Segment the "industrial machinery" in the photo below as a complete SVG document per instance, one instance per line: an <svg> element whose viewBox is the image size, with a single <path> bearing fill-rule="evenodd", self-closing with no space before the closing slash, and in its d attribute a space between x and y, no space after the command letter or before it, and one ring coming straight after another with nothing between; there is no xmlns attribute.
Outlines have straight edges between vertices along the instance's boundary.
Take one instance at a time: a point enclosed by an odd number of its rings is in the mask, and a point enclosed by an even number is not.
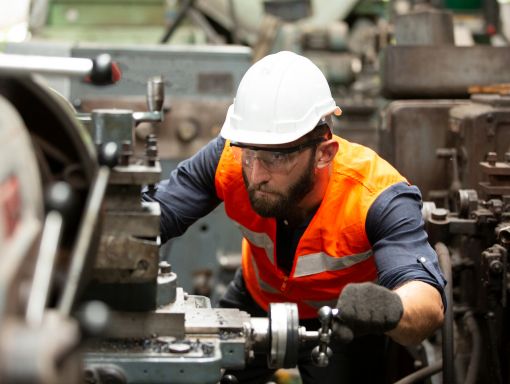
<svg viewBox="0 0 510 384"><path fill-rule="evenodd" d="M450 14L433 10L412 13L403 17L395 26L397 44L386 49L383 56L381 78L388 105L383 111L381 130L381 152L414 184L419 185L425 201L423 213L430 243L434 245L448 284L446 288L448 303L441 342L427 347L427 366L415 375L415 380L421 380L442 369L442 383L508 383L510 379L507 365L509 342L506 326L508 322L508 240L510 176L508 162L510 146L510 100L505 83L510 79L508 48L487 46L454 47Z"/></svg>
<svg viewBox="0 0 510 384"><path fill-rule="evenodd" d="M136 111L145 110L146 106L145 92L147 80L155 74L163 76L165 96L162 109L163 122L135 122L133 151L143 153L148 135L153 134L158 138L158 156L162 179L166 178L171 170L182 160L192 155L218 134L229 106L242 76L251 63L251 51L248 47L232 46L175 46L147 45L135 46L119 45L65 44L28 42L23 44L11 44L5 49L12 54L50 55L77 58L93 58L104 52L109 54L123 72L122 81L106 87L96 87L79 79L60 76L45 76L46 80L69 100L80 114L88 114L86 119L91 120L93 110L111 109ZM170 262L179 273L181 286L189 293L206 294L214 300L220 293L212 292L212 287L217 287L219 291L228 282L240 261L239 245L241 241L241 235L220 208L198 221L183 236L168 242L162 246L162 258ZM195 258L180 257L191 252Z"/></svg>
<svg viewBox="0 0 510 384"><path fill-rule="evenodd" d="M451 186L446 197L446 205L438 206L433 202L425 203L424 215L431 243L435 244L444 270L450 282L448 290L450 305L447 314L448 327L443 336L443 358L446 377L452 382L473 383L478 382L507 383L509 379L507 364L507 354L509 343L505 325L508 321L508 256L510 221L510 162L508 126L510 121L510 97L494 95L474 95L470 103L449 110L450 131L454 139L452 148L441 148L436 152L441 156L447 153L451 177ZM480 152L487 146L493 149L484 155Z"/></svg>
<svg viewBox="0 0 510 384"><path fill-rule="evenodd" d="M271 367L289 367L295 363L297 349L303 342L319 344L313 353L318 364L326 364L331 312L320 312L323 327L318 331L298 327L296 307L288 304L273 304L268 318L253 318L239 310L213 309L208 298L186 293L182 286L198 287L179 267L183 257L170 264L167 249L158 256L159 207L139 202L140 186L153 184L182 158L193 153L216 134L242 74L251 62L251 50L245 47L110 47L109 51L126 73L125 83L101 89L74 78L64 86L70 105L49 89L9 68L0 71L0 128L3 162L0 171L0 240L1 250L0 382L76 382L83 374L88 382L144 382L217 383L224 368L242 368L254 353L266 353ZM442 370L443 383L510 383L508 367L508 249L510 242L510 101L506 84L510 80L509 47L479 46L455 47L450 15L429 9L400 17L394 26L396 45L388 45L388 35L374 33L374 25L352 26L349 39L340 24L303 31L281 22L285 46L289 49L299 36L302 52L314 56L333 82L338 102L349 115L342 121L335 121L338 134L374 147L421 190L425 201L424 216L431 243L435 246L448 284L446 321L441 335L409 351L417 372L400 382L416 382ZM222 244L238 244L237 238L218 242L214 231L233 237L217 217L209 217L187 232L188 243L172 243L172 256L191 252L207 270L219 262L209 257L214 247L221 265L231 269L239 255ZM351 83L362 75L357 64L369 53L373 69L380 65L381 98L369 72L367 81ZM65 56L95 57L104 47L78 44L67 48ZM92 61L81 61L79 69L64 74L84 74L92 69ZM356 38L368 49L354 54L347 49L348 39L354 47ZM382 54L380 64L371 44L377 41ZM147 81L148 106L140 95ZM161 88L173 93L164 101ZM442 379L436 374L429 381L436 384ZM27 50L50 48L32 45ZM10 46L11 53L24 47ZM162 72L167 79L151 76ZM177 285L176 269L182 281Z"/></svg>
<svg viewBox="0 0 510 384"><path fill-rule="evenodd" d="M91 258L97 244L99 209L107 179L107 171L98 167L87 135L77 121L69 105L52 91L24 75L13 76L25 59L2 56L0 75L0 101L2 110L0 128L2 139L2 169L0 182L2 186L1 229L1 308L1 364L0 381L5 382L18 382L65 383L79 380L80 360L76 352L80 341L80 328L78 322L70 316L82 278L81 274L74 274L75 265ZM112 67L102 59L95 63L91 60L65 61L65 66L56 69L96 78L98 65L107 71L98 71L108 78ZM67 295L69 306L60 300ZM38 64L47 69L48 60ZM11 67L14 61L16 71L10 71Z"/></svg>
<svg viewBox="0 0 510 384"><path fill-rule="evenodd" d="M15 69L10 68L8 61L18 59L7 55L1 58L0 101L4 167L1 175L2 201L2 317L0 323L0 377L2 382L78 383L84 379L90 383L199 383L236 382L232 376L221 377L224 369L241 368L257 353L267 354L269 367L295 367L300 345L305 342L318 343L311 356L318 365L326 365L334 310L323 309L320 316L322 329L309 331L299 325L297 307L287 303L272 304L267 318L255 318L236 309L212 309L208 298L187 294L177 284L177 276L166 261L159 262L159 205L140 202L141 185L150 187L160 179L161 170L157 156L157 138L148 136L145 150L141 154L134 151L134 127L141 121L161 121L164 98L163 79L159 77L149 79L147 91L147 111L97 109L88 114L77 114L63 98L26 72L54 70L81 76L88 75L94 82L99 60L110 79L114 65L103 57L97 60L26 57L27 66L17 60ZM43 204L42 190L46 190L47 197Z"/></svg>

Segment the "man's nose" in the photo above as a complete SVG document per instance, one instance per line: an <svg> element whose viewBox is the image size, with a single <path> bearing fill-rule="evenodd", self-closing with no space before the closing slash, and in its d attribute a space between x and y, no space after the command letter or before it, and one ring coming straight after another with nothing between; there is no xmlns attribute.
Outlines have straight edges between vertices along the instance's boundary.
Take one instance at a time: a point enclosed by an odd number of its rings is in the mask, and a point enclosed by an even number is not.
<svg viewBox="0 0 510 384"><path fill-rule="evenodd" d="M252 161L252 165L251 172L250 174L252 183L257 184L268 181L270 178L270 173L263 165L261 160L260 160L256 157L254 157Z"/></svg>

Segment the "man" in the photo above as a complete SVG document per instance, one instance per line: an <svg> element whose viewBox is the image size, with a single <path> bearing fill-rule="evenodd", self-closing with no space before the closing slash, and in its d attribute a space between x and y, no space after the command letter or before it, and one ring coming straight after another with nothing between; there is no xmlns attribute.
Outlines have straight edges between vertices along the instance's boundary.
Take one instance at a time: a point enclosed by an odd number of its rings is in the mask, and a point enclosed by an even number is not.
<svg viewBox="0 0 510 384"><path fill-rule="evenodd" d="M290 52L281 52L264 58L249 69L240 83L234 103L229 109L220 135L190 159L180 164L146 199L160 202L162 211L161 227L163 240L182 234L190 224L223 202L228 216L237 223L244 237L242 247L242 265L219 305L225 307L237 307L256 316L265 316L270 302L294 302L298 305L301 324L318 329L317 311L322 305L340 306L340 317L336 322L336 333L340 342L333 345L334 353L327 368L315 368L310 361L310 346L305 346L300 354L299 367L304 383L357 382L380 382L385 338L366 334L384 332L394 340L405 345L418 343L440 326L443 320L444 280L438 268L436 255L428 244L421 217L421 198L418 188L409 185L404 177L371 150L332 135L332 115L342 113L333 100L326 78L310 60ZM255 359L245 371L234 373L241 382L265 383L271 374L263 359Z"/></svg>

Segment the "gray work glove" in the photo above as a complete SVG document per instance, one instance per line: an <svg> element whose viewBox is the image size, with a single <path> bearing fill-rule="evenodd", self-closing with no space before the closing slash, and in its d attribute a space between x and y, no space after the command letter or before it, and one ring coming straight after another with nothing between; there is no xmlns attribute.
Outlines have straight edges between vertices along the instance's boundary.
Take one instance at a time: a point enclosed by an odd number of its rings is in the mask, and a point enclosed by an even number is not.
<svg viewBox="0 0 510 384"><path fill-rule="evenodd" d="M388 289L373 283L351 283L344 288L339 297L337 304L339 311L338 315L333 324L333 331L336 337L344 342L349 342L355 336L360 336L368 334L382 334L395 328L403 315L403 306L400 297L394 292Z"/></svg>

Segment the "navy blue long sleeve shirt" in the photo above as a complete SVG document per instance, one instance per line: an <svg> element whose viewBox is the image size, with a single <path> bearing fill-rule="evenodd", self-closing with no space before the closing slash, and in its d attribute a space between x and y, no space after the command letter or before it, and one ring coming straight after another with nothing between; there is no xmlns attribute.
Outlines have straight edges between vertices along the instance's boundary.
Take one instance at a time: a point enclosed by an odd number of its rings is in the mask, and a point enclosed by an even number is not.
<svg viewBox="0 0 510 384"><path fill-rule="evenodd" d="M408 281L416 280L425 282L437 288L441 294L445 305L444 287L446 283L440 271L436 254L428 242L421 213L421 195L418 188L404 183L397 183L381 193L369 209L365 225L367 236L372 246L378 274L378 283L390 289L397 287ZM159 183L153 191L144 191L143 200L159 202L161 207L161 235L163 243L171 238L183 234L190 225L213 210L222 201L216 196L215 183L215 174L225 143L224 138L216 137L192 157L182 162L171 173L168 179ZM288 273L292 264L296 248L300 238L306 228L306 222L302 227L293 229L287 228L281 223L277 223L277 247L279 268Z"/></svg>

